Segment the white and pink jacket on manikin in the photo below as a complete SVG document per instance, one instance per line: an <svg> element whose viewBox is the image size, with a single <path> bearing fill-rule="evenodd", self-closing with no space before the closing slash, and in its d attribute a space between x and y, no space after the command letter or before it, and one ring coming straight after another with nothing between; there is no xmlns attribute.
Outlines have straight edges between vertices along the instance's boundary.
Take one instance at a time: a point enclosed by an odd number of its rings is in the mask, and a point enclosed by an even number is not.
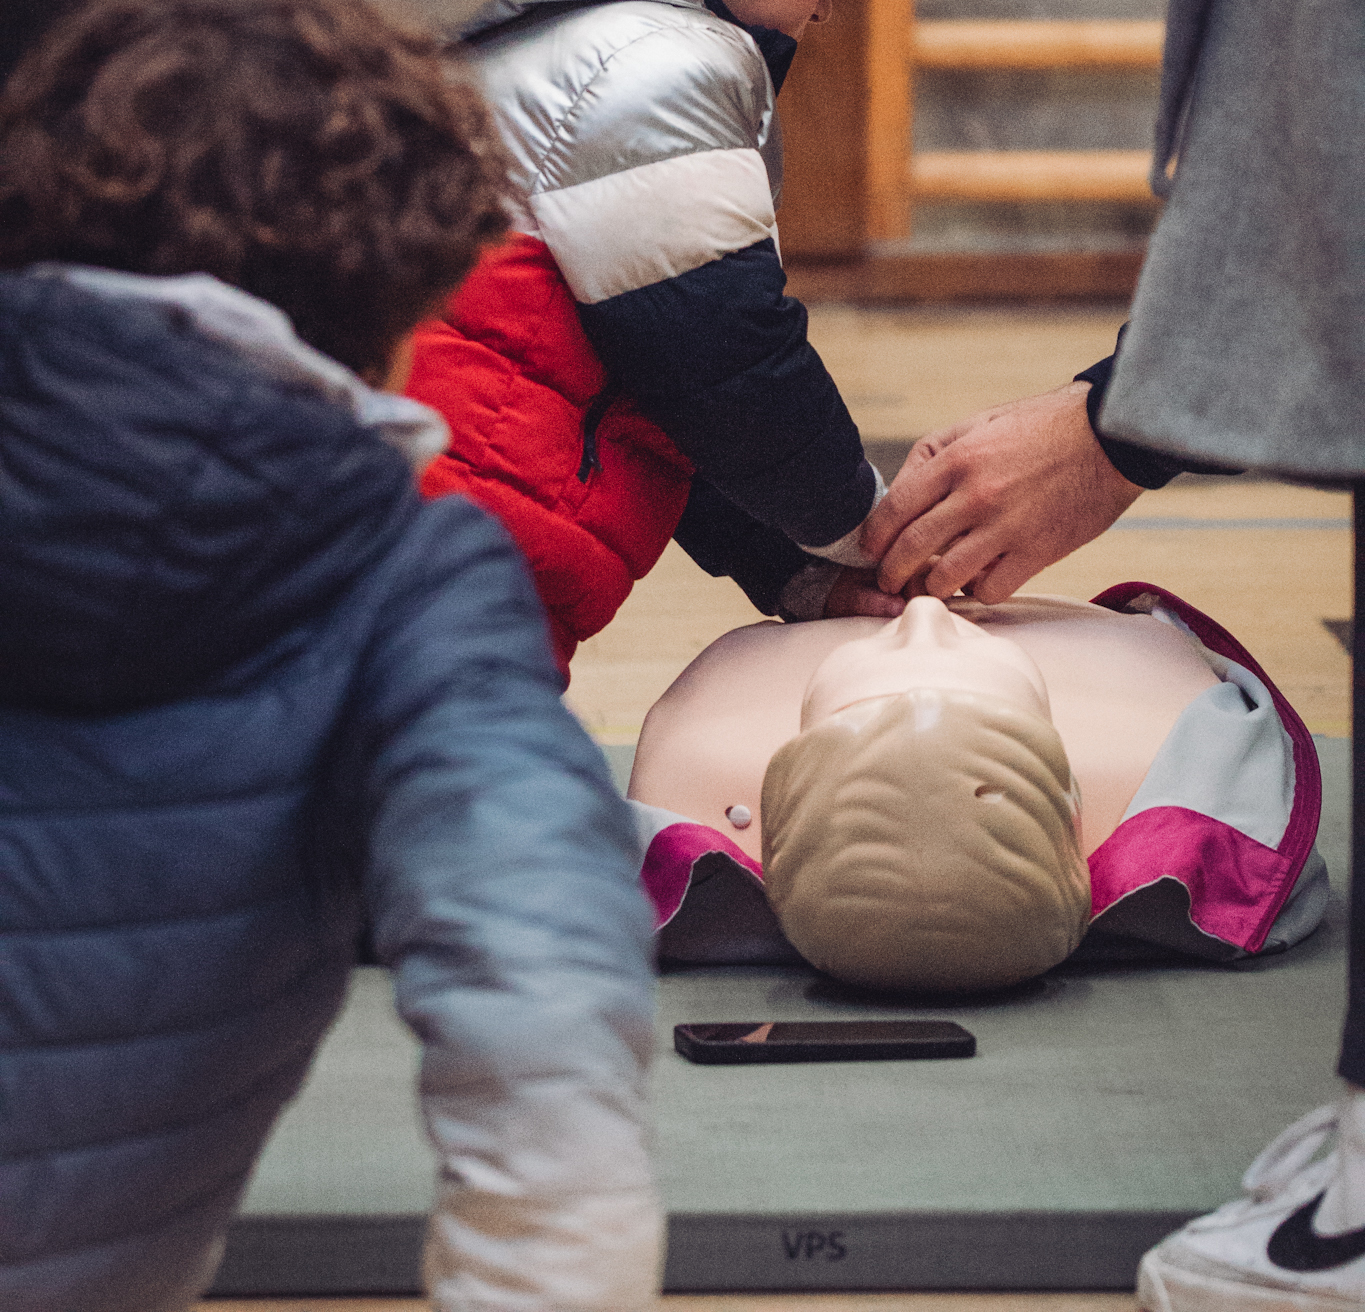
<svg viewBox="0 0 1365 1312"><path fill-rule="evenodd" d="M1188 705L1163 743L1116 830L1090 856L1092 924L1077 957L1130 959L1178 953L1220 962L1284 950L1312 932L1325 912L1328 897L1327 868L1314 847L1323 792L1317 754L1307 727L1242 645L1209 617L1159 587L1134 581L1105 590L1094 602L1111 610L1148 613L1188 635L1221 681ZM655 807L634 803L644 851L641 878L655 906L661 961L683 964L779 964L802 960L783 935L762 891L762 867L719 831Z"/></svg>

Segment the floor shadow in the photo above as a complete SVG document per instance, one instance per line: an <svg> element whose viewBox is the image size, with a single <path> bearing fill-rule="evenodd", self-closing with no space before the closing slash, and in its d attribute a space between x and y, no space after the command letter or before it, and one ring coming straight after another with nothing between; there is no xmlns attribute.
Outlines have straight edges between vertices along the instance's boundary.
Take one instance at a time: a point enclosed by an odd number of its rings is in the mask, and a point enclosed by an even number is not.
<svg viewBox="0 0 1365 1312"><path fill-rule="evenodd" d="M1349 619L1324 619L1320 621L1326 629L1333 635L1346 653L1351 656L1353 650L1352 631L1353 620Z"/></svg>
<svg viewBox="0 0 1365 1312"><path fill-rule="evenodd" d="M900 1009L911 1008L951 1009L956 1007L975 1008L1009 1004L1036 999L1048 989L1047 977L1035 978L1007 988L970 992L932 992L921 990L894 991L869 989L843 983L828 976L819 975L808 984L803 992L808 1001L842 1006L877 1007Z"/></svg>

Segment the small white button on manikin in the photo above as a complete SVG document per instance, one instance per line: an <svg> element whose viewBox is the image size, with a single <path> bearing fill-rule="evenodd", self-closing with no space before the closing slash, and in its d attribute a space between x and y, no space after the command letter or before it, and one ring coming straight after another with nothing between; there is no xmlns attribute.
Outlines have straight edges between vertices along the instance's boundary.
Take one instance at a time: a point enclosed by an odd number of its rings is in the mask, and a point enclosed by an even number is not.
<svg viewBox="0 0 1365 1312"><path fill-rule="evenodd" d="M752 823L752 814L749 808L741 803L728 807L725 813L733 826L738 829L745 829Z"/></svg>

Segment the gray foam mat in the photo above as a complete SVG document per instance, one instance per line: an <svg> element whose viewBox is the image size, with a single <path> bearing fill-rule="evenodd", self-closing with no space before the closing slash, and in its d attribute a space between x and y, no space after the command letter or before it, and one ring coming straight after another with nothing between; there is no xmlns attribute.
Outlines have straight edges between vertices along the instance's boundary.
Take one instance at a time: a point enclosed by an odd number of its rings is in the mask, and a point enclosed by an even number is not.
<svg viewBox="0 0 1365 1312"><path fill-rule="evenodd" d="M1234 1195L1248 1161L1286 1124L1336 1093L1333 1071L1344 996L1343 884L1348 854L1349 741L1318 740L1326 788L1320 846L1334 878L1333 902L1323 928L1289 954L1234 966L1064 967L1031 986L957 1007L859 996L801 969L693 969L663 978L654 1087L658 1162L670 1219L666 1289L701 1291L860 1289L1094 1289L1131 1287L1138 1255L1168 1229ZM283 1116L255 1176L213 1292L240 1296L417 1292L423 1220L432 1195L432 1160L421 1134L413 1091L416 1046L392 1016L385 973L364 968L301 1096ZM980 1052L973 1060L752 1067L693 1067L672 1051L671 1028L676 1022L868 1017L950 1017L976 1033Z"/></svg>

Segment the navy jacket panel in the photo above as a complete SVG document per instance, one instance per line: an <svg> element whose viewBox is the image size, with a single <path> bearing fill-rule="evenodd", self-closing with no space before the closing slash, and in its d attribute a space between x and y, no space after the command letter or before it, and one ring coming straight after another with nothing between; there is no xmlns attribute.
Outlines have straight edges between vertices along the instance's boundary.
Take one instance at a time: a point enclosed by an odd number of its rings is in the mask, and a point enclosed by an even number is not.
<svg viewBox="0 0 1365 1312"><path fill-rule="evenodd" d="M739 508L805 546L825 546L848 533L867 516L874 496L875 476L864 457L858 431L829 373L808 340L805 306L784 295L786 277L770 238L666 280L578 308L585 330L613 377L669 435L702 475Z"/></svg>
<svg viewBox="0 0 1365 1312"><path fill-rule="evenodd" d="M761 613L769 615L778 614L783 587L800 569L817 559L801 551L786 535L739 509L701 476L693 477L687 504L673 538L703 570L715 577L731 576Z"/></svg>

